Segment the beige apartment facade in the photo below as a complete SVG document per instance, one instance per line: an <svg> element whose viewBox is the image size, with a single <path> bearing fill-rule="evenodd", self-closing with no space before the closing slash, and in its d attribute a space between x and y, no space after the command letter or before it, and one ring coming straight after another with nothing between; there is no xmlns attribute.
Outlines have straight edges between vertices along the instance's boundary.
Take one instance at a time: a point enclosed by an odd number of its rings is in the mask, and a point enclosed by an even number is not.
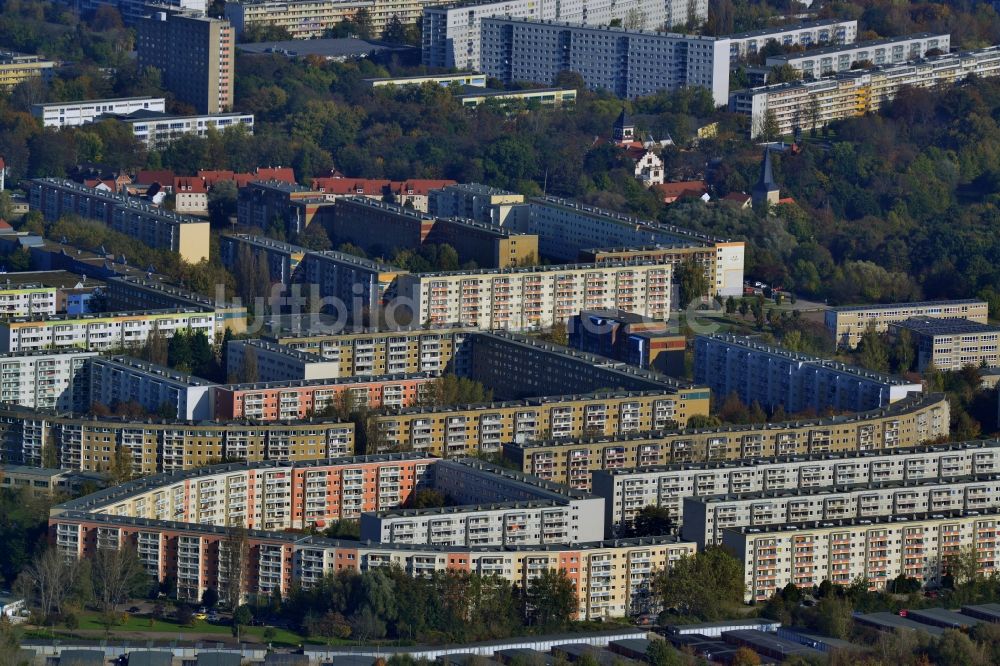
<svg viewBox="0 0 1000 666"><path fill-rule="evenodd" d="M887 332L890 324L901 322L912 317L945 318L960 318L986 325L988 318L988 303L978 299L959 300L918 302L835 307L829 308L824 312L824 323L827 329L834 338L837 345L853 349L857 346L864 332L871 326L878 334Z"/></svg>
<svg viewBox="0 0 1000 666"><path fill-rule="evenodd" d="M901 515L730 529L723 531L722 543L744 562L745 601L765 601L790 583L807 590L825 581L846 587L858 579L866 579L871 590L884 590L889 581L900 575L914 578L924 583L938 580L948 572L949 562L961 555L964 550L975 549L979 573L988 576L996 571L996 538L1000 508L974 511L947 511L909 515Z"/></svg>
<svg viewBox="0 0 1000 666"><path fill-rule="evenodd" d="M870 451L911 447L930 441L946 438L949 432L949 403L942 394L909 398L882 409L846 416L775 423L764 426L733 426L713 429L672 431L651 433L646 429L627 436L615 436L611 429L596 437L584 438L570 434L561 439L543 440L537 437L504 445L504 456L523 472L583 490L590 490L592 471L650 467L682 463L695 463L793 455Z"/></svg>

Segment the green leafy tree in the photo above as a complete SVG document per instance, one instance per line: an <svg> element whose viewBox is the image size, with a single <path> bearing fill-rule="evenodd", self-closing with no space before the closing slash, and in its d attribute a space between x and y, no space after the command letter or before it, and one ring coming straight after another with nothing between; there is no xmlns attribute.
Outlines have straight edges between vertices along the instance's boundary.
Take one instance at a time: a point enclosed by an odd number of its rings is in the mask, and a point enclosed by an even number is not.
<svg viewBox="0 0 1000 666"><path fill-rule="evenodd" d="M720 547L711 547L694 555L685 557L675 563L671 570L659 573L655 581L654 586L665 608L675 608L682 614L708 621L717 619L730 610L742 604L745 589L742 564Z"/></svg>
<svg viewBox="0 0 1000 666"><path fill-rule="evenodd" d="M576 595L572 583L563 571L544 570L541 575L530 581L525 595L526 607L526 616L530 624L540 627L546 631L556 631L565 627L577 610Z"/></svg>
<svg viewBox="0 0 1000 666"><path fill-rule="evenodd" d="M690 303L708 294L709 284L702 265L694 261L688 261L678 266L676 278L679 286L681 306L687 307Z"/></svg>

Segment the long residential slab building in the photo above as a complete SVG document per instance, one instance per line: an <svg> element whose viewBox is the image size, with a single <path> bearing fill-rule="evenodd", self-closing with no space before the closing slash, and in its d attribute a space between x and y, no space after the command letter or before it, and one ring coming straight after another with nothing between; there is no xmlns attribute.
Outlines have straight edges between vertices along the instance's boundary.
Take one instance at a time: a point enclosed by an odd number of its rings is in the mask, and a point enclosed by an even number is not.
<svg viewBox="0 0 1000 666"><path fill-rule="evenodd" d="M710 387L715 394L721 397L734 393L746 404L757 402L767 410L781 406L788 413L812 410L819 412L828 409L857 411L882 407L902 399L911 393L921 393L923 385L879 373L761 343L748 336L714 334L695 337L695 380Z"/></svg>
<svg viewBox="0 0 1000 666"><path fill-rule="evenodd" d="M730 111L750 116L751 136L755 138L763 132L769 118L773 117L780 134L791 134L796 127L803 129L821 128L834 121L867 114L878 110L891 101L901 87L934 88L955 84L972 75L982 78L990 78L1000 74L1000 47L992 46L981 49L930 57L917 62L885 66L842 73L835 77L810 81L801 81L734 91L729 96Z"/></svg>
<svg viewBox="0 0 1000 666"><path fill-rule="evenodd" d="M195 263L209 258L209 225L207 221L174 213L125 196L86 187L75 182L54 178L36 178L29 182L29 206L42 213L46 220L54 221L65 215L73 214L103 222L114 231L127 235L155 249L163 249L175 252L186 262Z"/></svg>
<svg viewBox="0 0 1000 666"><path fill-rule="evenodd" d="M735 62L755 55L769 43L773 42L784 47L802 46L806 50L820 45L851 44L858 38L858 20L825 19L825 20L805 22L732 34L728 35L731 48L731 59Z"/></svg>
<svg viewBox="0 0 1000 666"><path fill-rule="evenodd" d="M860 452L911 447L948 437L950 406L942 393L925 396L913 396L882 409L848 415L757 425L636 433L615 436L612 430L597 436L568 435L560 439L529 439L504 445L504 456L523 472L583 490L590 490L593 471L654 467L668 464L718 462L765 457Z"/></svg>
<svg viewBox="0 0 1000 666"><path fill-rule="evenodd" d="M661 466L595 470L591 472L593 493L605 498L606 526L631 525L640 509L651 505L666 508L677 523L683 522L686 503L689 498L779 491L803 493L826 487L889 482L939 482L961 477L1000 473L1000 440L980 440L888 449L757 457L717 462L677 463Z"/></svg>
<svg viewBox="0 0 1000 666"><path fill-rule="evenodd" d="M669 569L677 560L694 552L694 545L670 536L567 544L528 543L504 546L439 546L332 540L278 531L292 525L311 524L322 526L331 520L398 505L424 484L434 460L411 453L295 464L277 463L214 466L186 473L150 477L67 502L52 509L49 526L53 541L61 552L73 558L91 557L98 548L136 547L145 570L157 580L176 579L179 599L199 599L207 588L240 596L234 602L278 593L285 595L295 586L312 587L328 574L340 571L366 571L392 565L414 577L453 570L500 577L523 588L545 571L563 571L573 583L576 616L581 619L618 617L656 610L649 586L657 572ZM246 575L240 582L231 581L225 563L233 548L247 549ZM235 522L251 525L244 543L235 541L230 525ZM288 501L265 501L265 497L284 498Z"/></svg>
<svg viewBox="0 0 1000 666"><path fill-rule="evenodd" d="M15 405L0 405L0 463L41 466L47 446L51 448L62 468L101 472L109 470L117 450L124 447L131 455L133 472L137 475L179 471L205 465L224 459L249 461L278 460L312 460L353 455L355 448L354 425L333 419L309 419L276 423L265 423L249 420L236 422L198 421L147 418L139 421L113 417L76 416L63 412L32 409Z"/></svg>
<svg viewBox="0 0 1000 666"><path fill-rule="evenodd" d="M708 15L708 2L704 0L689 2L682 0L640 0L624 3L608 3L595 0L576 0L572 2L536 2L532 0L499 0L494 2L427 7L424 11L422 30L422 64L429 67L454 68L465 70L482 71L481 46L482 42L481 21L493 17L508 17L530 20L541 26L548 22L565 22L585 24L591 26L608 26L614 21L627 22L631 28L654 31L692 21L698 23L705 21Z"/></svg>
<svg viewBox="0 0 1000 666"><path fill-rule="evenodd" d="M722 544L743 561L746 601L765 601L790 583L804 589L811 589L824 581L845 586L864 578L872 590L884 590L889 581L901 575L926 583L938 582L948 571L950 562L972 548L976 552L977 572L988 577L997 571L997 532L1000 509L934 511L916 514L817 521L778 525L731 528L723 531Z"/></svg>
<svg viewBox="0 0 1000 666"><path fill-rule="evenodd" d="M856 65L870 64L876 66L900 64L925 58L930 53L939 55L948 53L950 48L950 34L919 33L897 37L824 47L800 52L768 56L765 62L767 67L791 66L806 79L823 77L851 70Z"/></svg>
<svg viewBox="0 0 1000 666"><path fill-rule="evenodd" d="M441 216L459 215L538 237L538 250L542 257L559 262L597 262L654 261L675 266L691 259L704 267L710 295L742 295L745 243L647 220L557 197L538 197L525 200L520 195L475 184L458 184L430 192L428 208L431 213Z"/></svg>
<svg viewBox="0 0 1000 666"><path fill-rule="evenodd" d="M948 300L834 307L827 308L824 313L824 325L833 337L837 345L852 349L856 347L865 331L871 328L877 333L886 333L889 329L889 325L915 317L944 318L960 318L983 324L988 323L988 305L985 301L977 299L965 299L961 300Z"/></svg>
<svg viewBox="0 0 1000 666"><path fill-rule="evenodd" d="M632 99L665 90L674 91L687 87L701 87L709 90L716 105L726 105L728 98L730 54L730 41L724 38L646 31L601 25L531 20L523 18L491 17L480 20L480 67L482 72L505 82L526 81L552 85L560 73L567 71L579 74L589 89L609 91L622 98Z"/></svg>
<svg viewBox="0 0 1000 666"><path fill-rule="evenodd" d="M684 498L682 537L698 544L700 548L721 544L723 531L732 528L850 519L873 519L885 516L948 511L974 511L994 509L1000 507L1000 475L988 474L935 480L872 482L852 485L790 490L760 491L745 493Z"/></svg>

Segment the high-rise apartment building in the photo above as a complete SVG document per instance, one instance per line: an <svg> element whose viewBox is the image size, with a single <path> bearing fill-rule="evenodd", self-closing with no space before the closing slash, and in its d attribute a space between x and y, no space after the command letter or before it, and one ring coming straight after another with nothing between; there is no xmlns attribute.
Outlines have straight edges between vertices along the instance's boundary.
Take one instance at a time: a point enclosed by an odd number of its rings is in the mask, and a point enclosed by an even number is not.
<svg viewBox="0 0 1000 666"><path fill-rule="evenodd" d="M164 86L175 94L178 100L193 105L199 113L212 114L229 111L233 103L235 35L229 22L194 13L177 13L157 12L138 23L137 40L138 61L140 66L151 66L161 70Z"/></svg>
<svg viewBox="0 0 1000 666"><path fill-rule="evenodd" d="M535 0L499 0L474 4L460 4L424 8L422 36L422 62L428 66L480 70L481 21L486 18L506 16L534 21L540 26L542 21L561 21L593 26L606 26L617 19L630 29L653 31L685 23L706 21L708 13L708 0L632 0L625 2L612 3L595 0L575 0L568 2L539 2Z"/></svg>
<svg viewBox="0 0 1000 666"><path fill-rule="evenodd" d="M686 87L703 87L711 92L716 105L725 105L728 99L730 51L729 40L722 38L646 31L575 23L560 23L509 17L505 18L482 18L480 26L480 70L505 82L524 81L552 84L560 72L569 71L580 74L589 89L611 91L617 96L631 99L664 90L676 90Z"/></svg>
<svg viewBox="0 0 1000 666"><path fill-rule="evenodd" d="M922 389L922 385L862 368L799 353L761 343L748 336L714 334L697 336L694 341L695 357L695 380L710 387L714 394L721 397L735 392L747 405L755 401L768 410L781 405L788 414L811 410L818 412L828 409L853 411L873 409L886 406Z"/></svg>

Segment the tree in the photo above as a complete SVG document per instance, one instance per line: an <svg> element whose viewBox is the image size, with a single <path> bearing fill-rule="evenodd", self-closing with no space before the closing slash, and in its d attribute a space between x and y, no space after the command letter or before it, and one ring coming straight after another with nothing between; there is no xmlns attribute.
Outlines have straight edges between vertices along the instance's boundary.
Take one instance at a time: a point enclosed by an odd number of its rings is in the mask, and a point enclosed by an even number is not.
<svg viewBox="0 0 1000 666"><path fill-rule="evenodd" d="M567 625L577 609L577 604L574 586L563 570L544 570L541 575L530 581L525 596L526 605L525 616L530 623L547 631L559 630Z"/></svg>
<svg viewBox="0 0 1000 666"><path fill-rule="evenodd" d="M761 662L760 656L752 649L743 645L737 649L734 654L730 663L733 666L759 666Z"/></svg>
<svg viewBox="0 0 1000 666"><path fill-rule="evenodd" d="M371 16L369 10L363 7L356 12L353 19L353 22L357 38L362 39L370 39L373 34L373 25Z"/></svg>
<svg viewBox="0 0 1000 666"><path fill-rule="evenodd" d="M248 570L249 550L249 542L247 530L242 524L228 526L225 539L222 543L220 580L225 602L233 609L237 608L243 600Z"/></svg>
<svg viewBox="0 0 1000 666"><path fill-rule="evenodd" d="M635 537L656 536L670 534L674 526L674 520L668 508L652 505L647 505L638 512L629 531L629 536Z"/></svg>
<svg viewBox="0 0 1000 666"><path fill-rule="evenodd" d="M946 629L932 649L935 664L942 666L984 666L987 662L981 647L972 641L970 637L959 629Z"/></svg>
<svg viewBox="0 0 1000 666"><path fill-rule="evenodd" d="M215 607L218 604L219 598L218 592L213 588L209 587L203 592L201 602L203 606L210 609Z"/></svg>
<svg viewBox="0 0 1000 666"><path fill-rule="evenodd" d="M233 635L239 639L240 628L249 624L253 618L249 607L245 605L240 605L235 609L232 618Z"/></svg>
<svg viewBox="0 0 1000 666"><path fill-rule="evenodd" d="M18 580L21 591L27 593L34 602L35 607L39 610L44 619L62 611L64 602L72 590L76 572L76 565L67 562L66 558L54 547L50 547L34 559L24 570Z"/></svg>
<svg viewBox="0 0 1000 666"><path fill-rule="evenodd" d="M134 474L133 459L131 449L123 443L118 443L113 453L108 472L114 484L117 485L128 482L132 479Z"/></svg>
<svg viewBox="0 0 1000 666"><path fill-rule="evenodd" d="M907 372L911 370L916 356L913 342L912 335L908 329L900 329L892 346L891 354L894 368L897 373Z"/></svg>
<svg viewBox="0 0 1000 666"><path fill-rule="evenodd" d="M138 557L136 550L130 545L123 545L117 548L98 548L92 559L92 571L95 599L102 613L113 614L117 612L119 606L130 598L147 592L150 587L150 579Z"/></svg>
<svg viewBox="0 0 1000 666"><path fill-rule="evenodd" d="M407 42L407 32L405 27L397 14L394 14L390 19L383 32L381 37L383 41L393 44L403 44Z"/></svg>
<svg viewBox="0 0 1000 666"><path fill-rule="evenodd" d="M654 583L654 587L661 599L664 607L677 609L680 613L708 621L717 619L729 609L742 604L745 589L742 564L720 547L712 546L692 556L682 558L676 562L671 570L659 573Z"/></svg>
<svg viewBox="0 0 1000 666"><path fill-rule="evenodd" d="M878 372L889 372L889 349L884 336L875 331L873 324L862 334L858 347L858 362L865 368Z"/></svg>
<svg viewBox="0 0 1000 666"><path fill-rule="evenodd" d="M667 641L660 639L649 640L646 652L646 656L649 662L654 666L682 666L685 662L683 655Z"/></svg>
<svg viewBox="0 0 1000 666"><path fill-rule="evenodd" d="M194 623L194 611L190 604L186 602L179 602L176 607L175 612L175 619L180 626L192 626Z"/></svg>
<svg viewBox="0 0 1000 666"><path fill-rule="evenodd" d="M315 222L308 225L298 237L298 244L310 250L323 251L332 250L332 244L326 230L321 224Z"/></svg>
<svg viewBox="0 0 1000 666"><path fill-rule="evenodd" d="M780 126L773 109L766 110L755 135L756 137L765 142L771 142L776 140L780 135Z"/></svg>
<svg viewBox="0 0 1000 666"><path fill-rule="evenodd" d="M707 295L709 288L709 284L702 265L692 260L689 260L680 265L677 270L677 278L679 286L681 307L687 307L695 300Z"/></svg>
<svg viewBox="0 0 1000 666"><path fill-rule="evenodd" d="M208 208L211 225L218 227L229 226L230 218L236 214L237 209L238 189L235 181L221 180L214 184L208 194Z"/></svg>

